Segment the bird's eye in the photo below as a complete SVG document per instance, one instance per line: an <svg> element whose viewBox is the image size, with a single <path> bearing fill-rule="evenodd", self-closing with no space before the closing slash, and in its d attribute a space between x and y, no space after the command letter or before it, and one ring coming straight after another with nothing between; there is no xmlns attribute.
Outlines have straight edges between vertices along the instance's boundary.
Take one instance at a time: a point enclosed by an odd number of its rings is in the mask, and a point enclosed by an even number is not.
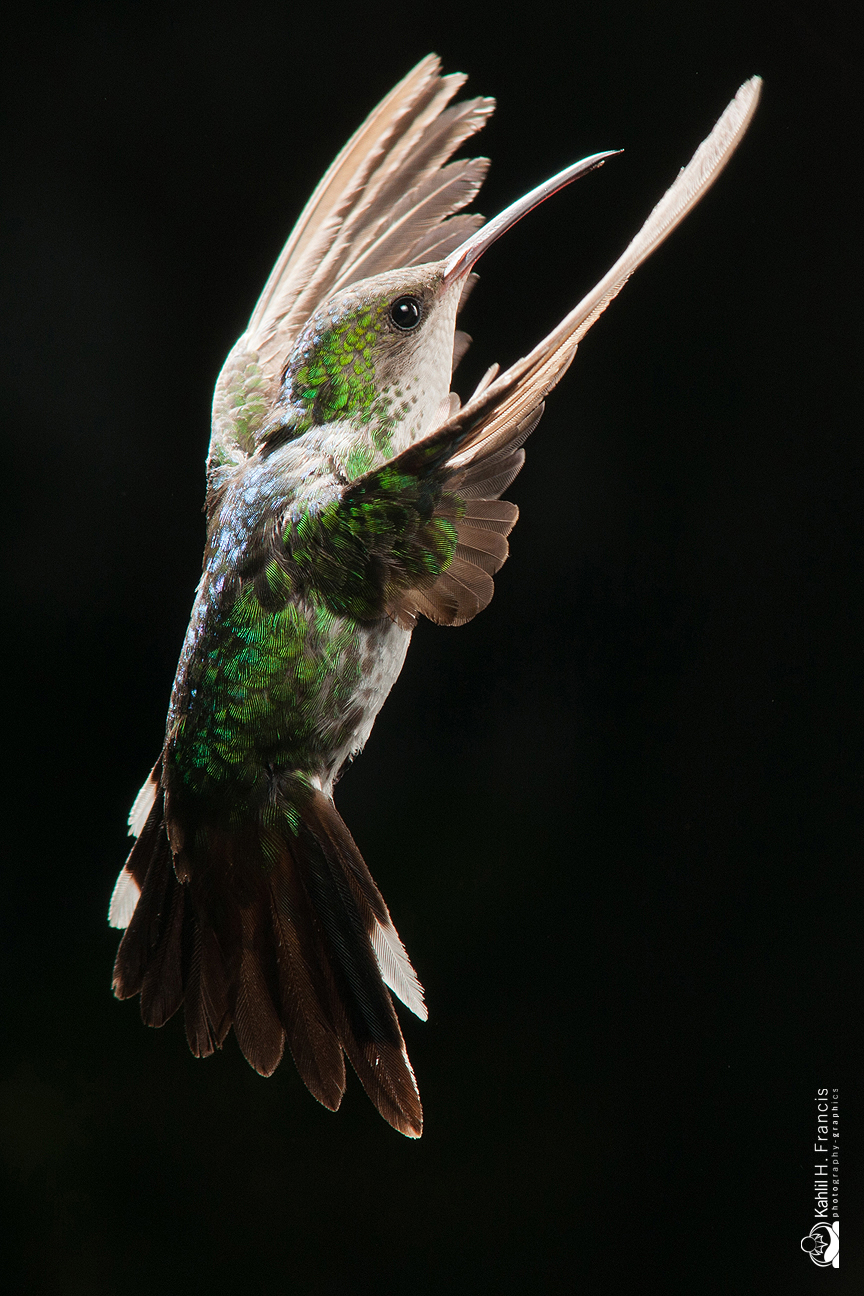
<svg viewBox="0 0 864 1296"><path fill-rule="evenodd" d="M389 317L394 326L401 331L410 331L417 327L421 319L421 309L420 302L413 296L404 296L395 300L392 304L389 311Z"/></svg>

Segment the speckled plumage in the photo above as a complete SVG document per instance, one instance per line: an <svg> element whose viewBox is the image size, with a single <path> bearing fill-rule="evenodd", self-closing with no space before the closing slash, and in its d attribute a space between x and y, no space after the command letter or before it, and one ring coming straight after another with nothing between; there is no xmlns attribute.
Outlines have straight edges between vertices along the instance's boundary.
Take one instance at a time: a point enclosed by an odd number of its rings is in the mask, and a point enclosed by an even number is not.
<svg viewBox="0 0 864 1296"><path fill-rule="evenodd" d="M220 1047L232 1025L245 1056L263 1075L274 1071L287 1044L306 1086L328 1107L337 1108L344 1091L346 1054L383 1117L407 1135L418 1136L423 1122L419 1096L389 992L425 1019L423 992L379 892L332 802L333 786L347 762L360 751L399 672L418 616L460 625L488 605L518 512L500 496L524 464L523 444L539 421L545 396L569 366L579 340L633 271L705 192L743 135L758 99L758 81L748 82L609 274L529 355L502 374L491 369L463 409L449 391L451 369L463 346L455 319L481 251L526 210L609 155L594 155L539 187L484 228L480 217L459 214L483 181L484 159L448 164L449 155L489 117L491 100L447 106L464 78L439 76L437 60L427 58L387 97L341 153L302 215L217 383L208 463L207 534L203 571L173 687L163 750L129 817L135 843L111 899L110 922L126 929L114 969L118 997L140 994L144 1022L159 1026L184 1004L187 1038L198 1057Z"/></svg>

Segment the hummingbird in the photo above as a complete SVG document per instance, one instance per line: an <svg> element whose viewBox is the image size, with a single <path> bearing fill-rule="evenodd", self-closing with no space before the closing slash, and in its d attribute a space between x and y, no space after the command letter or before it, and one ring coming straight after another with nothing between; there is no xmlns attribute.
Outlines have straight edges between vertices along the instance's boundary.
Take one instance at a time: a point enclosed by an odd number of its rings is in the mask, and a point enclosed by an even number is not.
<svg viewBox="0 0 864 1296"><path fill-rule="evenodd" d="M501 496L523 467L525 444L584 335L641 262L664 240L718 176L749 125L760 94L760 78L748 80L608 274L530 353L502 372L493 365L464 405L450 392L451 374L469 342L456 323L482 253L532 208L612 156L594 153L538 186L489 222L466 211L483 183L487 159L450 160L457 148L486 122L495 105L488 97L452 103L466 77L441 74L439 59L429 55L382 101L339 154L305 207L216 383L206 473L206 544L201 575L171 694L163 748L128 817L134 843L112 894L108 922L124 931L113 971L117 998L139 995L143 1022L161 1027L183 1005L188 1044L198 1058L220 1049L233 1025L239 1047L256 1072L272 1075L287 1047L306 1086L326 1108L337 1110L346 1088L346 1056L382 1117L406 1136L422 1134L421 1101L391 995L425 1021L424 993L385 902L333 801L334 784L361 750L400 671L418 618L461 626L489 604L518 510Z"/></svg>

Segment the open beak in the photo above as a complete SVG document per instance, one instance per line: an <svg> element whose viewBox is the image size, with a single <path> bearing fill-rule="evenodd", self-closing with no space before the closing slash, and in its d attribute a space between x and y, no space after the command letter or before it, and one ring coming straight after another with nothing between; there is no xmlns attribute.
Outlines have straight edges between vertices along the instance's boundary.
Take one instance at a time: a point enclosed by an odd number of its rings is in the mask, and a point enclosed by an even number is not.
<svg viewBox="0 0 864 1296"><path fill-rule="evenodd" d="M589 156L565 169L541 184L512 204L496 217L485 224L473 235L450 254L445 263L443 286L447 287L456 280L466 275L489 246L530 211L555 193L583 175L601 165L605 159L614 155L622 150L613 150Z"/></svg>

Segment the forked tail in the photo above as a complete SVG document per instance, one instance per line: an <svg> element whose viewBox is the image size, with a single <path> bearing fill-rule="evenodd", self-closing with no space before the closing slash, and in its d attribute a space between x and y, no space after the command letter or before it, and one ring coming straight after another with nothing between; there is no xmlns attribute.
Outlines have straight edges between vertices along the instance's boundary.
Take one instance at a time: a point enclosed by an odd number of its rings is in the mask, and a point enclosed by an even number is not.
<svg viewBox="0 0 864 1296"><path fill-rule="evenodd" d="M312 1094L331 1111L339 1106L347 1082L343 1054L347 1054L371 1100L389 1123L407 1136L418 1137L423 1127L420 1099L388 987L423 1020L427 1016L422 991L380 893L342 819L328 797L295 777L283 777L254 822L184 825L184 845L173 823L171 852L157 767L154 801L116 887L109 921L127 928L118 951L113 986L119 999L141 994L141 1016L147 1025L161 1026L184 1004L187 1040L195 1056L206 1056L222 1045L232 1025L242 1052L259 1074L271 1075L281 1059L286 1041L300 1075Z"/></svg>

